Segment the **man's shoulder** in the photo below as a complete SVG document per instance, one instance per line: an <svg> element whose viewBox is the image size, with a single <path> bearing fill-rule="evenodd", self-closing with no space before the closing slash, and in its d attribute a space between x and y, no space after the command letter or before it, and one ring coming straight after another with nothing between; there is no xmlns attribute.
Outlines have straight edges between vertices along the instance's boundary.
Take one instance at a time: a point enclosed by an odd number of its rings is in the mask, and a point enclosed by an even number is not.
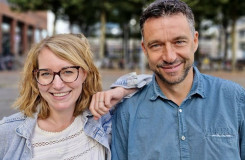
<svg viewBox="0 0 245 160"><path fill-rule="evenodd" d="M146 85L137 91L137 93L136 93L131 97L126 99L122 102L118 104L118 107L122 108L123 110L134 109L132 108L137 108L137 107L140 103L145 102L150 99L153 93L153 89L152 82L150 82L150 83Z"/></svg>
<svg viewBox="0 0 245 160"><path fill-rule="evenodd" d="M216 85L218 84L223 85L234 86L241 87L239 84L233 81L225 79L218 77L213 76L211 75L205 74L201 74L205 82L213 82L212 84Z"/></svg>
<svg viewBox="0 0 245 160"><path fill-rule="evenodd" d="M225 91L229 92L228 91L232 93L233 92L245 92L244 88L239 84L233 81L213 76L212 75L202 74L202 79L206 88L212 89L212 88L216 90L220 89L220 91Z"/></svg>
<svg viewBox="0 0 245 160"><path fill-rule="evenodd" d="M131 102L137 100L138 102L139 98L140 100L142 96L150 96L148 95L153 93L148 91L152 91L153 89L153 87L152 82L149 82L149 84L147 84L141 88L139 89L138 90L132 97L127 99L127 101Z"/></svg>

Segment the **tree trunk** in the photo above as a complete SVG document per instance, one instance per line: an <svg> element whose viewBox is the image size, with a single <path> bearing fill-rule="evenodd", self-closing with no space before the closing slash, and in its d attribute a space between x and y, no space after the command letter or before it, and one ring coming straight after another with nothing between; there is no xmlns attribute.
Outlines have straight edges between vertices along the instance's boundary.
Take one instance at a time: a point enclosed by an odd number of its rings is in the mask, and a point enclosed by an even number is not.
<svg viewBox="0 0 245 160"><path fill-rule="evenodd" d="M100 42L100 47L99 58L101 61L104 57L105 47L105 43L106 27L106 14L104 10L102 10L100 19L101 23L101 27Z"/></svg>
<svg viewBox="0 0 245 160"><path fill-rule="evenodd" d="M237 52L236 47L236 18L232 20L232 29L231 33L232 37L232 71L235 71L236 67L236 50Z"/></svg>
<svg viewBox="0 0 245 160"><path fill-rule="evenodd" d="M129 64L132 62L132 58L129 54L128 49L129 51L128 43L129 33L128 28L128 24L124 23L126 24L123 24L123 45L124 61L126 66L128 67L132 64Z"/></svg>
<svg viewBox="0 0 245 160"><path fill-rule="evenodd" d="M53 28L52 34L55 35L56 33L56 28L57 18L57 14L54 14Z"/></svg>
<svg viewBox="0 0 245 160"><path fill-rule="evenodd" d="M228 34L229 34L226 27L225 29L224 27L224 54L223 61L226 62L227 61L228 51Z"/></svg>
<svg viewBox="0 0 245 160"><path fill-rule="evenodd" d="M222 24L224 36L224 42L223 40L224 46L224 50L223 61L224 69L226 69L227 62L228 58L228 35L229 35L228 31L227 27L228 29L228 21L224 16L226 15L224 15L222 20Z"/></svg>
<svg viewBox="0 0 245 160"><path fill-rule="evenodd" d="M73 28L73 22L69 22L69 32L72 33L73 33L72 26Z"/></svg>

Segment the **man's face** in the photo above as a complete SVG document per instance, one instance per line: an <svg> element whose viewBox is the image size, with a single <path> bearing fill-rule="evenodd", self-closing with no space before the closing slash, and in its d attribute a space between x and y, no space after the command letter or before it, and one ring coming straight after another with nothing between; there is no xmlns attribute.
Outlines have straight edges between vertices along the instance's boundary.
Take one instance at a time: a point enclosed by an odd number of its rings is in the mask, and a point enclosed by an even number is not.
<svg viewBox="0 0 245 160"><path fill-rule="evenodd" d="M170 85L181 83L186 77L188 75L194 61L194 54L197 49L198 45L198 34L196 31L194 34L191 32L189 24L186 18L182 13L174 15L156 18L151 18L146 21L144 25L144 39L142 42L142 48L148 59L150 69L155 72L157 80Z"/></svg>

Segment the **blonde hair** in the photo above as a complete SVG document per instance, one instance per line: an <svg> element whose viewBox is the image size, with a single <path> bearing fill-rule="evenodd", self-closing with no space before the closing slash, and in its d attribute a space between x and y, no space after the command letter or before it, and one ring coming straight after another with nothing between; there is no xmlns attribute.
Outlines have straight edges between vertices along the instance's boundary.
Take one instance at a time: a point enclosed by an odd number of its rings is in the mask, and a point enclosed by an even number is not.
<svg viewBox="0 0 245 160"><path fill-rule="evenodd" d="M33 70L38 69L38 56L40 52L43 48L47 48L53 52L56 56L73 64L80 67L87 72L87 76L82 88L82 91L76 103L76 106L74 112L74 116L81 114L84 110L88 108L93 94L97 92L102 90L101 84L101 80L100 75L96 67L93 62L92 52L89 44L85 36L81 34L77 35L73 34L59 34L54 36L45 38L39 43L33 46L29 52L26 59L23 70L20 85L20 94L14 104L14 107L17 108L27 116L33 116L33 113L37 112L37 106L40 105L39 117L44 119L48 117L50 113L49 107L45 99L40 95L36 80L33 75Z"/></svg>

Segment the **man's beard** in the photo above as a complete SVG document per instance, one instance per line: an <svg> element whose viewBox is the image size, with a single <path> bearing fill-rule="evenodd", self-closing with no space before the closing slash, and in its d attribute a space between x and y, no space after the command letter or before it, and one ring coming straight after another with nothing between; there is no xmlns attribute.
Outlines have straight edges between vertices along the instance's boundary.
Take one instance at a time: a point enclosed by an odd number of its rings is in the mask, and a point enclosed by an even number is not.
<svg viewBox="0 0 245 160"><path fill-rule="evenodd" d="M156 76L160 78L161 81L169 85L175 85L180 83L185 80L185 79L187 76L189 72L192 67L192 64L188 64L184 69L181 74L180 77L179 77L175 80L169 80L166 78L159 72L155 69L155 70L152 71L156 74ZM156 66L158 67L156 68L161 68L161 66L167 65L165 64L161 64Z"/></svg>

